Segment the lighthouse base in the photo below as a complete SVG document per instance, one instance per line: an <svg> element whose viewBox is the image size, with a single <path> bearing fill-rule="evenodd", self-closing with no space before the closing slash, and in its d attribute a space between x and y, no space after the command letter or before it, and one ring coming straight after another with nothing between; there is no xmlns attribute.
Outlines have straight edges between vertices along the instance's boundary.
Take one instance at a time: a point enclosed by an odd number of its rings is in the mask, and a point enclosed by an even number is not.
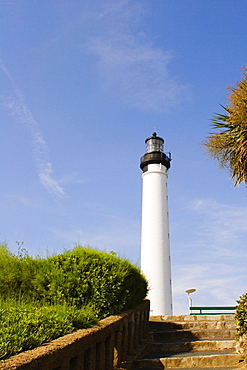
<svg viewBox="0 0 247 370"><path fill-rule="evenodd" d="M167 169L164 165L155 163L147 165L147 170L142 174L143 181L142 216L141 257L141 268L149 283L149 292L148 297L150 300L152 315L172 315L171 271L170 262L170 242L169 233L168 210L167 179Z"/></svg>

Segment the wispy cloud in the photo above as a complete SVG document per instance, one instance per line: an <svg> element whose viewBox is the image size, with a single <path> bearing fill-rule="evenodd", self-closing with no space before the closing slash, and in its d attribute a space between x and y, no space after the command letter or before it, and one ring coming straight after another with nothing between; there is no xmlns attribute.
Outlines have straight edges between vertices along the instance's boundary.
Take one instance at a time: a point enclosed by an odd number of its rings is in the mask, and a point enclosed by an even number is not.
<svg viewBox="0 0 247 370"><path fill-rule="evenodd" d="M59 177L59 183L65 185L78 185L83 184L89 181L85 178L81 178L80 174L76 171L73 172Z"/></svg>
<svg viewBox="0 0 247 370"><path fill-rule="evenodd" d="M105 5L105 12L101 11L101 17L104 17L104 23L108 19L110 27L91 39L88 45L89 49L97 56L99 73L103 80L105 88L109 91L113 88L114 94L118 94L127 105L141 109L157 111L161 111L168 110L184 101L188 99L189 91L189 87L179 83L172 77L168 67L174 57L173 53L169 50L165 50L153 44L145 33L141 31L135 32L132 26L134 17L140 21L144 12L144 6L141 2L137 2L138 6L130 6L132 2L126 1L121 1L117 6L111 3Z"/></svg>
<svg viewBox="0 0 247 370"><path fill-rule="evenodd" d="M234 266L230 263L221 263L213 262L213 257L211 263L206 262L202 260L185 266L178 265L174 268L173 275L173 296L176 313L186 313L188 305L186 292L184 291L190 288L196 288L196 292L192 295L194 306L209 306L234 305L236 301L243 292L246 291L246 284L245 284L247 276L246 269L239 266Z"/></svg>
<svg viewBox="0 0 247 370"><path fill-rule="evenodd" d="M203 236L204 242L210 245L214 252L219 255L230 256L239 256L239 250L247 256L247 252L245 250L245 245L243 245L242 241L247 238L247 211L246 207L238 206L234 206L226 204L222 204L216 201L202 199L200 200L195 200L191 202L188 208L202 218L201 226L199 230L196 230L197 234Z"/></svg>
<svg viewBox="0 0 247 370"><path fill-rule="evenodd" d="M49 150L46 142L43 136L39 125L33 116L26 104L23 96L19 90L13 78L1 60L0 61L0 67L2 71L8 79L11 84L12 90L11 96L4 98L4 102L5 106L14 117L28 128L31 135L32 144L34 157L38 172L39 178L41 183L50 194L61 197L65 195L65 191L53 177L53 173L52 164L49 158Z"/></svg>
<svg viewBox="0 0 247 370"><path fill-rule="evenodd" d="M112 15L115 16L119 14L121 14L121 16L131 15L132 17L134 16L133 12L136 12L133 10L137 7L140 9L137 2L135 4L130 0L121 0L117 1L107 0L101 4L101 6L98 10L97 18L99 18L108 17Z"/></svg>
<svg viewBox="0 0 247 370"><path fill-rule="evenodd" d="M234 305L239 296L246 290L246 281L247 277L246 264L247 253L246 249L247 231L247 211L246 207L223 204L217 201L209 199L195 199L189 203L186 209L187 216L190 220L190 230L187 232L183 229L184 237L181 245L175 245L177 251L172 259L173 281L173 294L176 313L184 313L188 308L188 304L185 290L191 288L196 288L197 292L192 295L195 305L201 306Z"/></svg>

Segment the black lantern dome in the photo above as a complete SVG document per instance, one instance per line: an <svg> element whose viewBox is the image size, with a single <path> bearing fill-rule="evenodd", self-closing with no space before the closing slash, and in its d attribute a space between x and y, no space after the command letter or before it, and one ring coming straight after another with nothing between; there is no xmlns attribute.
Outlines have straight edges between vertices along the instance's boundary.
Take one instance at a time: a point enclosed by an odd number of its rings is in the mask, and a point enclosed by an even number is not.
<svg viewBox="0 0 247 370"><path fill-rule="evenodd" d="M170 167L170 164L171 158L169 157L163 152L164 142L163 138L157 136L156 132L154 132L151 137L147 138L145 141L146 147L146 151L145 155L141 157L140 164L140 166L143 172L147 171L148 169L148 164L153 164L155 163L164 165L167 169L167 171Z"/></svg>

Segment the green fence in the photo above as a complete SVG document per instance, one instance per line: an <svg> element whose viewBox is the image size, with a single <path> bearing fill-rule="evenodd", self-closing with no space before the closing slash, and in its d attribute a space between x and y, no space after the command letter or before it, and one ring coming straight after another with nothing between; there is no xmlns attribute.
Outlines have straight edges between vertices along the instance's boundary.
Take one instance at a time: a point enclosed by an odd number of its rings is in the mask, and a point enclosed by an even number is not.
<svg viewBox="0 0 247 370"><path fill-rule="evenodd" d="M218 307L196 306L192 306L188 309L190 309L190 315L210 315L229 314L234 314L237 307L235 306L222 306ZM213 311L215 312L212 312Z"/></svg>

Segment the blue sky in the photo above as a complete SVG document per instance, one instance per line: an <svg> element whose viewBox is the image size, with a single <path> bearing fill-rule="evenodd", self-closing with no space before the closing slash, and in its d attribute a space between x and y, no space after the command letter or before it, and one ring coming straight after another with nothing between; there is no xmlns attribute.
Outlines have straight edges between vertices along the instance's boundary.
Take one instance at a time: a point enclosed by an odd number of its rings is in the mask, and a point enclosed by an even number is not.
<svg viewBox="0 0 247 370"><path fill-rule="evenodd" d="M0 241L7 242L12 252L17 252L20 242L32 255L58 253L79 243L108 251L112 250L138 264L140 259L141 193L142 182L139 160L145 151L144 141L154 130L165 139L165 150L172 153L172 165L169 171L169 205L174 313L188 313L185 289L196 288L193 298L194 305L232 305L247 288L247 249L247 206L246 189L244 185L235 188L227 172L218 169L218 165L203 152L201 144L211 130L209 120L215 112L221 112L220 104L226 104L228 94L227 87L241 80L241 69L247 62L247 3L243 0L99 0L53 0L2 0L0 4L1 34L0 87L0 166L1 170L0 201Z"/></svg>

